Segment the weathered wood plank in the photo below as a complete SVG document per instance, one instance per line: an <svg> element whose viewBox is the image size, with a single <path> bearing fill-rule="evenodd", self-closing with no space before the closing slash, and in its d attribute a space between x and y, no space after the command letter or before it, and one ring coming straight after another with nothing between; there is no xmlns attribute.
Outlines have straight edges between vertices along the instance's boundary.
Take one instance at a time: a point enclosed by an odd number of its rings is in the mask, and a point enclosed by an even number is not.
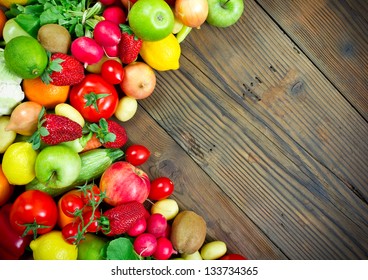
<svg viewBox="0 0 368 280"><path fill-rule="evenodd" d="M346 0L342 1L332 0L311 0L313 1L293 0L276 1L270 0L259 0L257 1L303 51L324 74L340 91L362 115L368 121L368 54L367 50L368 44L368 2L365 0Z"/></svg>
<svg viewBox="0 0 368 280"><path fill-rule="evenodd" d="M368 173L367 156L368 147L365 140L368 135L367 124L334 87L303 54L295 50L295 45L254 2L250 2L245 14L237 25L227 30L216 29L205 25L201 30L195 30L183 45L182 67L180 71L159 74L156 94L140 103L151 115L187 151L244 213L290 258L368 258L367 211L368 192L366 186Z"/></svg>
<svg viewBox="0 0 368 280"><path fill-rule="evenodd" d="M251 259L285 259L286 257L268 238L247 216L241 209L236 206L233 202L211 179L186 153L144 110L139 107L138 111L134 118L124 124L127 130L130 143L140 143L148 147L151 152L151 156L148 162L140 167L147 172L151 178L156 178L162 176L168 177L175 183L175 191L172 197L178 202L181 210L192 210L204 217L207 223L208 231L208 236L207 241L214 240L222 240L227 243L228 252L238 253L246 256Z"/></svg>

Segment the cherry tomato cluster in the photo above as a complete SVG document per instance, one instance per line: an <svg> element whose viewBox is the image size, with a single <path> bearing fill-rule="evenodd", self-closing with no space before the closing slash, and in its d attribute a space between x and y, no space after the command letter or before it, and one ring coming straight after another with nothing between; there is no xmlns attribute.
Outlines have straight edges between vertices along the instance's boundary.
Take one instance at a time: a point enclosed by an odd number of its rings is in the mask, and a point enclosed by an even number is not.
<svg viewBox="0 0 368 280"><path fill-rule="evenodd" d="M86 233L96 233L100 230L99 219L101 216L101 211L99 210L99 206L104 197L99 188L94 184L85 186L80 190L73 190L63 195L58 202L59 206L59 220L63 220L61 225L62 229L62 235L66 241L72 244L78 244L84 237ZM60 217L65 216L64 219Z"/></svg>

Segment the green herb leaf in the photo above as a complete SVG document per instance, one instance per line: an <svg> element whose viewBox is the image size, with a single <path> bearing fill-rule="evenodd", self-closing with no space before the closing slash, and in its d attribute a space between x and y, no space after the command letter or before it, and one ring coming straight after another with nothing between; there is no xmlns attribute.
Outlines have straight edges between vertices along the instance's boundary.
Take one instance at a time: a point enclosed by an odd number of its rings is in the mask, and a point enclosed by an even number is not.
<svg viewBox="0 0 368 280"><path fill-rule="evenodd" d="M111 240L108 245L106 251L106 256L108 260L139 260L141 259L134 250L132 242L128 239L124 237L121 237Z"/></svg>

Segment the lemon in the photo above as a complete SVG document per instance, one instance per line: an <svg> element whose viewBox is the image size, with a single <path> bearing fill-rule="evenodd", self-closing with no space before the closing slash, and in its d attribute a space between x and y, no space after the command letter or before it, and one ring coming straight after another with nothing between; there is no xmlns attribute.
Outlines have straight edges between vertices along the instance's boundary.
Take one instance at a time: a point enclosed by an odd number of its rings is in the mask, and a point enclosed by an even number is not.
<svg viewBox="0 0 368 280"><path fill-rule="evenodd" d="M4 51L4 56L7 67L11 70L17 75L23 79L33 79L41 75L44 71L47 66L48 62L48 57L46 51L43 47L35 38L27 36L17 36L9 41L6 45Z"/></svg>
<svg viewBox="0 0 368 280"><path fill-rule="evenodd" d="M30 243L30 247L33 252L33 260L76 260L78 255L78 249L76 245L73 245L65 241L62 235L61 231L55 230L46 233L41 235Z"/></svg>
<svg viewBox="0 0 368 280"><path fill-rule="evenodd" d="M32 181L35 177L35 161L37 156L37 152L32 148L32 144L25 142L15 142L10 145L5 152L3 156L2 166L5 176L10 183L16 185L23 185L27 184Z"/></svg>
<svg viewBox="0 0 368 280"><path fill-rule="evenodd" d="M28 0L0 0L0 5L6 7L6 8L10 8L11 4L17 4L24 5L28 3Z"/></svg>
<svg viewBox="0 0 368 280"><path fill-rule="evenodd" d="M181 48L179 43L174 34L171 33L170 35L161 40L155 41L143 41L140 53L141 56L146 63L154 69L159 71L174 70L179 69L179 60L181 53Z"/></svg>

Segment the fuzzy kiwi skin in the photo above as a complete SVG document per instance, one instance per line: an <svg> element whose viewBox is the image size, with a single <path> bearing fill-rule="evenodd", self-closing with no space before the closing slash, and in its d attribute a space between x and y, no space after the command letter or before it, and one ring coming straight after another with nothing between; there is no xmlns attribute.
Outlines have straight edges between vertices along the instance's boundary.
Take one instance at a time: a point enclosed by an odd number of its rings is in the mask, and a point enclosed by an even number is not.
<svg viewBox="0 0 368 280"><path fill-rule="evenodd" d="M192 211L186 210L180 212L175 218L172 224L171 234L170 238L174 248L178 253L183 254L192 254L200 249L204 242L205 241L207 228L205 220L199 215Z"/></svg>
<svg viewBox="0 0 368 280"><path fill-rule="evenodd" d="M58 53L56 52L67 54L69 50L71 43L71 36L67 29L61 25L55 24L46 24L40 27L38 32L37 39L46 50L52 53Z"/></svg>

